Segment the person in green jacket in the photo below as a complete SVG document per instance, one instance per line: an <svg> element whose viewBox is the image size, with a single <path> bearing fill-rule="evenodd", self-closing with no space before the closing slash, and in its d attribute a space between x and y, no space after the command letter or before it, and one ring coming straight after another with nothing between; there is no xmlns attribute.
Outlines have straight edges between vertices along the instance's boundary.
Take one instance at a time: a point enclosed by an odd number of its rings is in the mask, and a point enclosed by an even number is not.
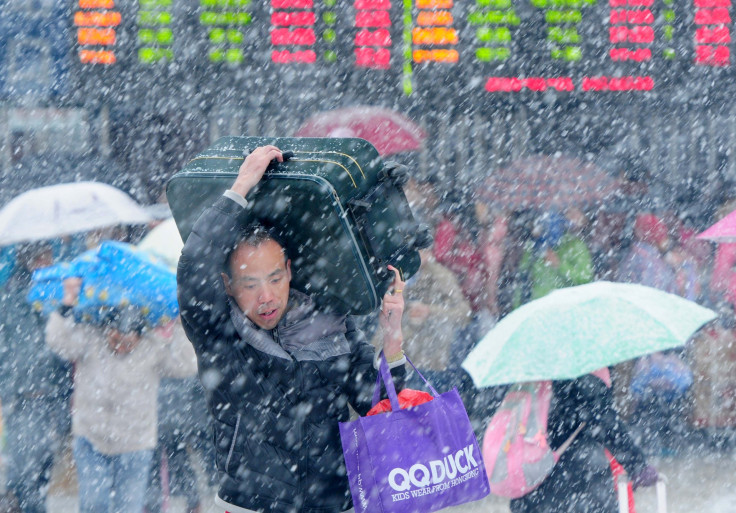
<svg viewBox="0 0 736 513"><path fill-rule="evenodd" d="M579 208L573 207L567 209L564 216L556 212L547 213L537 219L532 232L532 238L527 242L518 267L520 285L515 292L513 304L514 308L530 301L544 296L556 289L584 284L592 281L594 276L592 258L589 250L582 237L583 231L587 223L587 218Z"/></svg>

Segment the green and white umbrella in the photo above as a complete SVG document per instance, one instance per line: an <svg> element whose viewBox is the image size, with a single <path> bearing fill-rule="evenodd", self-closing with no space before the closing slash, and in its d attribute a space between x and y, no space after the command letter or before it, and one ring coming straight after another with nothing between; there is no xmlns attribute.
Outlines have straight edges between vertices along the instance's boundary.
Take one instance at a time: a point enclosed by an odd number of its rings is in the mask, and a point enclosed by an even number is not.
<svg viewBox="0 0 736 513"><path fill-rule="evenodd" d="M653 288L640 285L600 281L575 287L560 289L518 308L503 319L478 343L462 364L478 387L539 380L573 379L600 368L652 353L683 345L704 324L716 318L716 313L693 302Z"/></svg>

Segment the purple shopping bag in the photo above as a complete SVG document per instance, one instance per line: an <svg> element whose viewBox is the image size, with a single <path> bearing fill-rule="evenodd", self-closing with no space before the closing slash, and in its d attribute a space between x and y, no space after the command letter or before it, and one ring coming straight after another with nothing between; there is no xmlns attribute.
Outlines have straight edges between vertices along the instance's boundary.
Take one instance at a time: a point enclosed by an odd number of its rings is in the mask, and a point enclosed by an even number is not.
<svg viewBox="0 0 736 513"><path fill-rule="evenodd" d="M380 381L384 382L392 407L392 412L357 419L339 426L349 482L356 513L425 513L481 499L491 493L478 444L462 401L456 389L440 394L417 372L432 392L433 400L412 408L401 410L388 366L383 356L373 399L374 406L380 398Z"/></svg>

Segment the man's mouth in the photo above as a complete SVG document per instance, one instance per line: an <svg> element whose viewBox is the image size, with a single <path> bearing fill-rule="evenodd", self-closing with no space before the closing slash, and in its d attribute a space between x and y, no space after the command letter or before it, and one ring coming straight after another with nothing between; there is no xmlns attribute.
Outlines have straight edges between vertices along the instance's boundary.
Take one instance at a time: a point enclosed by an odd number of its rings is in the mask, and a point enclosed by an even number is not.
<svg viewBox="0 0 736 513"><path fill-rule="evenodd" d="M266 320L269 320L275 317L278 311L278 307L273 309L269 309L259 313L260 317Z"/></svg>

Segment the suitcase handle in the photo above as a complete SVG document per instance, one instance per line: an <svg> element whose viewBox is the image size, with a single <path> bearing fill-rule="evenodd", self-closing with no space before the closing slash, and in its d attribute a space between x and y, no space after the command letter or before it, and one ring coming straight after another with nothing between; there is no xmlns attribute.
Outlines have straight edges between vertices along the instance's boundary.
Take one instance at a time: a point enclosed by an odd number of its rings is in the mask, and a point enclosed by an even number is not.
<svg viewBox="0 0 736 513"><path fill-rule="evenodd" d="M386 162L383 167L378 176L378 180L381 181L390 180L397 186L401 187L407 183L409 179L409 172L407 166L394 162Z"/></svg>
<svg viewBox="0 0 736 513"><path fill-rule="evenodd" d="M282 151L282 157L284 162L285 162L294 157L295 153L292 150ZM243 158L245 158L255 150L253 149L246 149L243 153ZM269 167L277 165L278 161L274 158L269 165Z"/></svg>
<svg viewBox="0 0 736 513"><path fill-rule="evenodd" d="M417 229L415 237L413 241L413 246L415 250L425 249L431 246L433 242L433 236L431 230L429 226L425 224L420 224Z"/></svg>
<svg viewBox="0 0 736 513"><path fill-rule="evenodd" d="M430 227L425 224L416 223L415 227L412 231L413 235L407 242L406 247L397 250L396 254L390 255L389 260L396 257L400 254L407 248L415 250L424 249L430 247L433 242L433 235ZM366 245L372 248L373 255L379 254L373 246L374 237L370 235L372 232L371 227L365 224L360 211L367 211L371 209L372 205L368 200L355 198L348 201L353 218L356 224L362 227L364 231L368 234L368 241Z"/></svg>

